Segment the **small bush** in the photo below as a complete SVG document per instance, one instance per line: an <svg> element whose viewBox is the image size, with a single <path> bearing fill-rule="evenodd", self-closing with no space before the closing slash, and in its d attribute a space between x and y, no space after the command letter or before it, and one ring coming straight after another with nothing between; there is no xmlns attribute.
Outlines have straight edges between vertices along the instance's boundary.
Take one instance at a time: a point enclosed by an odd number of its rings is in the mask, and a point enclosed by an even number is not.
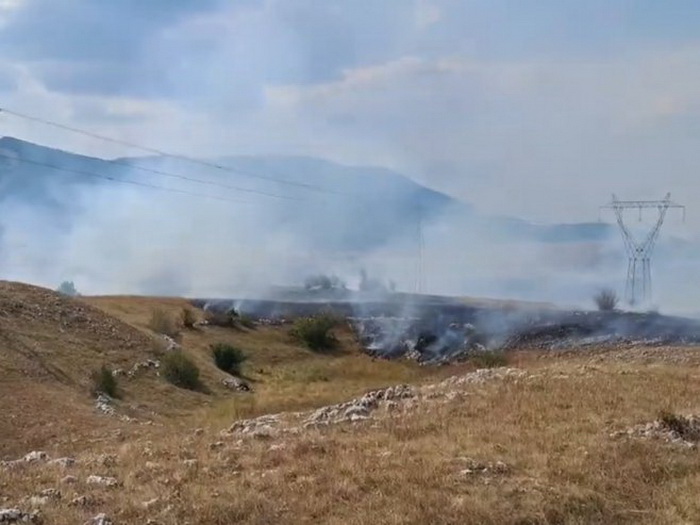
<svg viewBox="0 0 700 525"><path fill-rule="evenodd" d="M239 349L227 343L219 343L211 345L212 354L216 365L219 369L233 375L239 375L242 363L247 360L247 356Z"/></svg>
<svg viewBox="0 0 700 525"><path fill-rule="evenodd" d="M149 324L150 329L159 334L165 335L174 339L180 335L180 327L175 318L162 309L154 309Z"/></svg>
<svg viewBox="0 0 700 525"><path fill-rule="evenodd" d="M241 314L238 320L239 324L244 328L252 330L256 328L256 324L254 319L250 316L245 314Z"/></svg>
<svg viewBox="0 0 700 525"><path fill-rule="evenodd" d="M60 284L57 290L57 292L63 295L74 297L76 297L80 295L77 290L73 282L71 281L65 281Z"/></svg>
<svg viewBox="0 0 700 525"><path fill-rule="evenodd" d="M481 351L474 353L470 359L470 362L474 364L478 368L498 368L508 366L508 361L507 357L503 352L495 351L490 351Z"/></svg>
<svg viewBox="0 0 700 525"><path fill-rule="evenodd" d="M113 374L104 364L99 370L93 372L92 377L93 386L92 391L93 395L105 394L113 398L118 398L119 396L117 381Z"/></svg>
<svg viewBox="0 0 700 525"><path fill-rule="evenodd" d="M197 323L198 319L197 315L194 309L190 307L184 307L181 313L181 318L182 326L187 329L193 329Z"/></svg>
<svg viewBox="0 0 700 525"><path fill-rule="evenodd" d="M226 311L206 310L205 314L205 319L208 325L215 326L233 328L237 327L240 316L235 309L231 309Z"/></svg>
<svg viewBox="0 0 700 525"><path fill-rule="evenodd" d="M610 289L602 289L594 296L594 300L597 306L600 311L613 311L616 309L619 302L619 299L615 291Z"/></svg>
<svg viewBox="0 0 700 525"><path fill-rule="evenodd" d="M681 438L687 441L700 441L700 428L689 419L687 417L667 411L662 411L659 415L659 419L663 426L676 434Z"/></svg>
<svg viewBox="0 0 700 525"><path fill-rule="evenodd" d="M188 358L182 351L178 350L166 353L161 360L161 371L164 378L172 384L179 387L191 390L198 390L201 386L199 377L200 373L198 368L191 359Z"/></svg>
<svg viewBox="0 0 700 525"><path fill-rule="evenodd" d="M292 336L312 350L317 351L325 351L334 349L338 342L331 330L338 325L338 318L328 314L323 314L317 316L297 319L291 332Z"/></svg>

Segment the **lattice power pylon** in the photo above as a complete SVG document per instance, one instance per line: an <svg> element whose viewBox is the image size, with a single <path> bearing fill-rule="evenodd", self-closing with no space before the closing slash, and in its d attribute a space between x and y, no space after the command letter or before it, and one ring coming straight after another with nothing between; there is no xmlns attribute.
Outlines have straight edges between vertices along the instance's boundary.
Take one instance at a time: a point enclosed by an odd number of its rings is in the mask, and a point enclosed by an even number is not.
<svg viewBox="0 0 700 525"><path fill-rule="evenodd" d="M618 225L622 234L628 258L628 266L625 293L625 299L632 306L650 303L652 294L651 258L655 244L669 208L679 208L683 210L683 215L685 220L685 207L672 202L670 192L663 200L651 201L621 201L613 194L611 203L600 208L605 209L612 209L615 213ZM639 220L642 220L642 209L655 209L659 212L656 223L643 239L639 240L635 238L625 223L624 210L635 209L639 211Z"/></svg>

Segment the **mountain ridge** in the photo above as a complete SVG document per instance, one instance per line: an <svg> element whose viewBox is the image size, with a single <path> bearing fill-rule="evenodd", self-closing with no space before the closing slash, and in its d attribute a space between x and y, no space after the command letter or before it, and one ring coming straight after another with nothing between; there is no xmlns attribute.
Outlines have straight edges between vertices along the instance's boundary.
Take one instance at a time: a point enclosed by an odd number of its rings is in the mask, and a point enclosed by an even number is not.
<svg viewBox="0 0 700 525"><path fill-rule="evenodd" d="M403 174L383 167L342 165L328 160L305 156L274 155L258 156L252 155L230 156L202 160L160 156L120 157L111 160L74 153L33 143L12 137L1 137L0 143L0 201L17 198L29 204L44 206L65 218L75 215L75 199L71 196L80 188L118 182L134 181L151 185L162 185L187 193L193 186L192 178L204 181L212 187L235 185L250 193L271 193L291 202L265 203L277 216L285 228L301 232L310 237L312 244L328 245L334 249L373 249L392 238L414 236L418 223L432 221L448 213L510 238L559 243L602 240L610 233L610 227L604 224L586 223L539 225L517 218L478 216L470 204L419 184ZM330 214L348 219L342 223L343 237L313 234L314 226ZM168 179L167 185L163 181L165 173L188 180L182 190ZM305 201L302 215L298 205L292 204L295 199ZM214 196L227 195L223 190Z"/></svg>

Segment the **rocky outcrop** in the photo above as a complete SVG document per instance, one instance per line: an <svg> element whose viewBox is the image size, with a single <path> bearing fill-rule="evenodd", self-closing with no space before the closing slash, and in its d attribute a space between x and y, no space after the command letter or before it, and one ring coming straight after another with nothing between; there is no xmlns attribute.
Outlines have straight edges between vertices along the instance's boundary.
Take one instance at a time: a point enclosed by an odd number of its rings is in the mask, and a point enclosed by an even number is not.
<svg viewBox="0 0 700 525"><path fill-rule="evenodd" d="M39 523L42 522L38 513L29 513L13 508L8 509L0 509L0 524L27 523Z"/></svg>
<svg viewBox="0 0 700 525"><path fill-rule="evenodd" d="M222 382L223 385L230 390L241 392L252 392L250 385L246 382L239 378L231 376L223 379Z"/></svg>
<svg viewBox="0 0 700 525"><path fill-rule="evenodd" d="M396 386L370 392L361 397L345 403L324 407L317 410L310 415L304 422L305 427L319 426L349 422L356 422L368 419L373 411L380 407L381 404L390 401L408 399L416 396L415 388L405 385Z"/></svg>

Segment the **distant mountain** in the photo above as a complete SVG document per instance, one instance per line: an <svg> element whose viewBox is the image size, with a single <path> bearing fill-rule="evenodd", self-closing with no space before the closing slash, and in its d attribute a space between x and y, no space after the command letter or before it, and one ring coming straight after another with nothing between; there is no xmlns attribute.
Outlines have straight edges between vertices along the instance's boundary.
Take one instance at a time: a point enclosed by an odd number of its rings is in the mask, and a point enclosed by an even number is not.
<svg viewBox="0 0 700 525"><path fill-rule="evenodd" d="M345 166L316 158L280 156L237 156L210 160L210 167L180 159L153 156L107 160L69 153L8 137L0 138L0 204L14 201L34 205L55 216L57 222L68 227L79 214L76 195L91 188L113 184L117 181L133 181L236 199L255 200L269 218L269 227L302 235L309 245L332 249L363 250L376 248L391 240L416 238L419 222L428 223L447 213L465 223L496 231L500 237L556 242L596 241L609 235L609 226L598 224L535 225L519 219L478 217L470 205L420 185L400 174L384 168ZM184 178L214 181L214 185L197 184ZM168 177L163 173L179 175L180 179ZM238 192L219 185L241 188Z"/></svg>

